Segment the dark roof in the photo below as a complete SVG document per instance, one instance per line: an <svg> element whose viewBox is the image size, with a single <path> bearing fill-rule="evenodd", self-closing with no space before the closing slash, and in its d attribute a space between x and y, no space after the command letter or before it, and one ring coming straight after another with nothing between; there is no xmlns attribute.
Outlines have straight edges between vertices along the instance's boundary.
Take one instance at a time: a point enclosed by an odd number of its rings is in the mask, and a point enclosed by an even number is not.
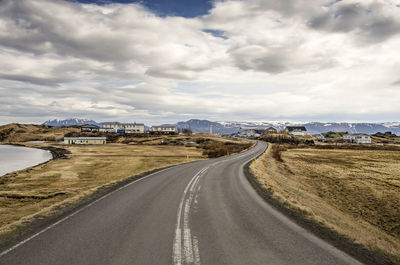
<svg viewBox="0 0 400 265"><path fill-rule="evenodd" d="M123 125L135 125L144 126L144 123L135 123L137 122L132 123L128 123L112 122L102 122L103 125L110 125L114 124Z"/></svg>
<svg viewBox="0 0 400 265"><path fill-rule="evenodd" d="M289 131L299 130L302 131L307 131L307 129L303 126L288 126L285 128Z"/></svg>
<svg viewBox="0 0 400 265"><path fill-rule="evenodd" d="M119 122L102 122L102 124L119 124Z"/></svg>
<svg viewBox="0 0 400 265"><path fill-rule="evenodd" d="M86 125L80 126L83 128L99 128L99 126L95 125L94 125L88 124L90 125Z"/></svg>

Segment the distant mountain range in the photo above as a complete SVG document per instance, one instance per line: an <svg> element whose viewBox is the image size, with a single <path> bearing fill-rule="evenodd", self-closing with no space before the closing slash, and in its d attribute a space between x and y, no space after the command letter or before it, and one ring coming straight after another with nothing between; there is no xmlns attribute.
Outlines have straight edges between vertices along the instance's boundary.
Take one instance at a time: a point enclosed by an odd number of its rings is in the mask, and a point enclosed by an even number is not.
<svg viewBox="0 0 400 265"><path fill-rule="evenodd" d="M244 122L228 121L214 122L206 120L192 119L191 120L179 122L175 125L178 129L189 128L195 133L211 133L223 135L227 135L238 132L241 127L274 127L279 130L281 130L290 125L305 126L309 134L323 133L330 131L337 132L360 133L375 134L373 133L390 131L395 134L400 135L400 122L374 123L346 123L348 122L336 123L308 122L263 121L257 122ZM94 120L82 119L75 119L57 120L51 120L47 121L42 125L55 126L68 126L86 124L92 124L100 126L102 125Z"/></svg>
<svg viewBox="0 0 400 265"><path fill-rule="evenodd" d="M193 133L210 133L224 135L229 135L235 133L239 131L239 127L231 126L225 126L225 125L218 122L214 122L206 120L192 119L184 122L179 122L175 125L178 129L189 128L191 129Z"/></svg>
<svg viewBox="0 0 400 265"><path fill-rule="evenodd" d="M49 120L43 123L43 125L49 126L62 127L74 126L75 125L90 124L100 126L102 126L101 123L97 123L97 122L93 120L74 118L69 118L71 119L60 120L56 119L52 120Z"/></svg>

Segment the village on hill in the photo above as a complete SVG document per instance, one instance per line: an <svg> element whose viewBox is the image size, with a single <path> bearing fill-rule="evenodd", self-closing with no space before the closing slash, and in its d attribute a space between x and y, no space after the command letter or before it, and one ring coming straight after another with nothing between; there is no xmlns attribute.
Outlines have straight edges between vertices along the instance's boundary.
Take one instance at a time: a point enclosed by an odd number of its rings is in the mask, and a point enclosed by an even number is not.
<svg viewBox="0 0 400 265"><path fill-rule="evenodd" d="M235 133L230 136L234 137L256 139L261 136L267 134L286 134L298 137L304 137L308 138L309 142L336 143L345 143L368 144L372 144L371 136L363 133L351 134L344 132L331 132L309 135L305 126L287 126L282 130L279 131L276 127L240 127L239 132ZM148 130L145 129L145 125L142 123L131 123L109 122L104 122L101 126L90 124L85 124L80 127L82 133L107 133L130 134L139 136L144 134L151 135L164 135L185 134L192 133L191 128L178 129L173 125L163 125L153 126ZM107 140L107 136L98 137L90 136L64 137L64 144L105 144ZM212 130L209 131L212 135Z"/></svg>

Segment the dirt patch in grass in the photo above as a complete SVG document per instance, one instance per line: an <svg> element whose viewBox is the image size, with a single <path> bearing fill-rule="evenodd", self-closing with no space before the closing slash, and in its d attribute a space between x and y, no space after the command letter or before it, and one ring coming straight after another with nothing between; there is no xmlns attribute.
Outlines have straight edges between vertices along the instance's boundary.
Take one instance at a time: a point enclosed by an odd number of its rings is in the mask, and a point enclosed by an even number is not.
<svg viewBox="0 0 400 265"><path fill-rule="evenodd" d="M280 150L276 147L271 146L266 153L259 158L256 164L252 164L250 168L262 188L270 192L271 196L291 209L302 213L305 217L346 237L374 252L380 253L395 262L400 263L400 152L396 151L376 150L367 150L317 149L313 148ZM381 260L375 260L375 264L389 264L385 258ZM276 157L278 152L281 162Z"/></svg>

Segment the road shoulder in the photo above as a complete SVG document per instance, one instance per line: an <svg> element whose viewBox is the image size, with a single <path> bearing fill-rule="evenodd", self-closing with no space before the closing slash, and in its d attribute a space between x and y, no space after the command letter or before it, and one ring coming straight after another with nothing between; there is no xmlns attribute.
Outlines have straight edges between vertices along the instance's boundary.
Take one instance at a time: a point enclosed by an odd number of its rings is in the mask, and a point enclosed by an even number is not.
<svg viewBox="0 0 400 265"><path fill-rule="evenodd" d="M323 240L326 241L337 248L348 254L365 264L371 265L384 264L384 265L395 264L391 260L379 253L370 251L363 246L354 242L350 239L314 221L307 218L300 212L290 208L286 205L273 197L271 192L261 186L256 177L250 172L250 166L253 161L250 161L244 165L244 172L247 179L258 194L269 204L299 225L311 232Z"/></svg>

